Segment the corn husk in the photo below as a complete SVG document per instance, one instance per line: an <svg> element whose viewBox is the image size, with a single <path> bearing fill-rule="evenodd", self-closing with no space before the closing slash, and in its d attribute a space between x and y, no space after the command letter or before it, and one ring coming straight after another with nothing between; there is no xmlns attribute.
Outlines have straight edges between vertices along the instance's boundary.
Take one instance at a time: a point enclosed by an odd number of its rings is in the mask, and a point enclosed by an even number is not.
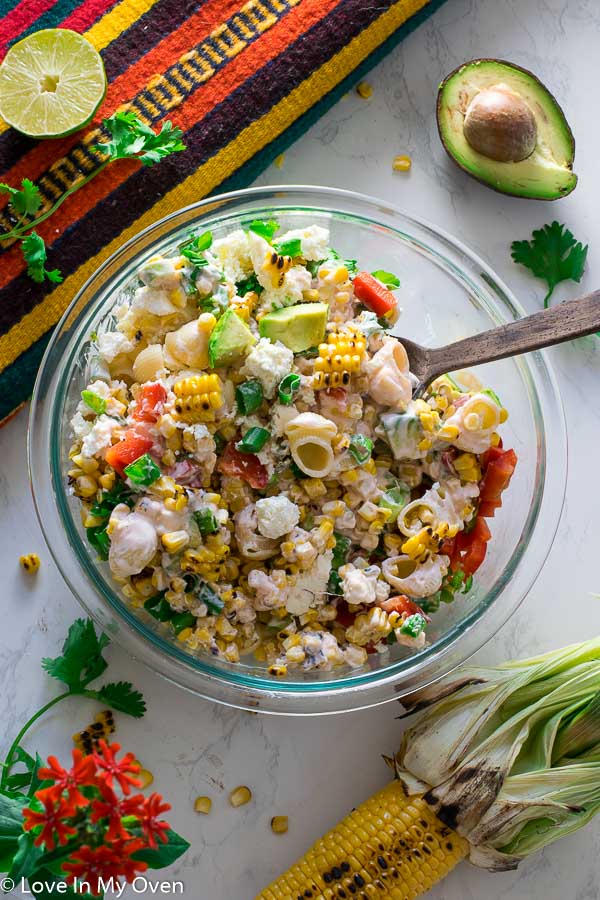
<svg viewBox="0 0 600 900"><path fill-rule="evenodd" d="M422 793L439 818L470 841L472 863L490 869L512 869L523 857L585 824L600 808L600 638L523 661L512 661L494 668L464 667L432 686L401 700L408 714L420 710L419 718L405 733L401 747L392 764L410 793Z"/></svg>

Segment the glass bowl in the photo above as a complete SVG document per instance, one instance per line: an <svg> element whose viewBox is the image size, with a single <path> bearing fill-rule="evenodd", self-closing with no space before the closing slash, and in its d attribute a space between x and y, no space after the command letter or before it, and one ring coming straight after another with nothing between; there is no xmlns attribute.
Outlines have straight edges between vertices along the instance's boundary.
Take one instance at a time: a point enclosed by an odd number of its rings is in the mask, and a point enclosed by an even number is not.
<svg viewBox="0 0 600 900"><path fill-rule="evenodd" d="M319 714L358 709L388 701L439 678L479 649L515 611L534 581L551 547L561 512L566 479L567 452L564 416L555 379L543 352L484 366L483 380L499 394L511 414L503 429L504 445L514 447L520 460L502 508L490 523L494 537L471 592L436 612L428 633L429 645L414 655L395 645L386 655L372 654L363 668L304 673L292 671L283 679L274 679L253 658L236 665L189 652L143 610L133 608L117 594L106 563L99 562L85 538L77 500L65 491L70 440L67 426L86 384L88 339L146 258L173 248L194 228L211 229L217 237L256 218L277 217L285 230L316 221L331 228L331 243L343 257L358 258L361 268L389 270L401 276L400 304L404 310L395 332L425 344L441 345L521 316L524 312L489 267L461 244L433 226L410 217L385 202L351 192L315 187L269 187L240 191L201 201L162 219L131 240L102 265L78 293L56 329L43 359L34 391L29 432L29 461L35 505L48 546L68 585L89 614L128 652L168 679L204 697L233 706L283 714Z"/></svg>

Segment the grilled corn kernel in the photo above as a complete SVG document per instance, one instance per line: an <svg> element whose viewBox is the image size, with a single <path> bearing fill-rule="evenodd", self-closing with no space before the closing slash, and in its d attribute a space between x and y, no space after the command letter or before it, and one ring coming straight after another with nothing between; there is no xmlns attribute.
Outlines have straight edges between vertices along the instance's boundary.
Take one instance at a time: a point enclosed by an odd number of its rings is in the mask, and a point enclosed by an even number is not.
<svg viewBox="0 0 600 900"><path fill-rule="evenodd" d="M114 471L111 471L99 476L98 480L99 484L102 488L106 490L110 490L114 486L116 475Z"/></svg>
<svg viewBox="0 0 600 900"><path fill-rule="evenodd" d="M163 546L166 551L171 554L177 553L185 549L188 544L190 539L188 533L183 530L178 530L180 531L169 532L162 535L161 540Z"/></svg>
<svg viewBox="0 0 600 900"><path fill-rule="evenodd" d="M198 813L204 814L206 815L210 813L212 805L212 801L209 797L205 796L200 796L195 799L194 805L194 810Z"/></svg>
<svg viewBox="0 0 600 900"><path fill-rule="evenodd" d="M195 423L214 420L215 416L215 411L221 408L223 404L222 395L222 385L218 374L191 376L175 383L173 390L176 396L175 407L176 417L188 423Z"/></svg>
<svg viewBox="0 0 600 900"><path fill-rule="evenodd" d="M406 172L410 170L412 165L412 159L407 155L396 155L393 160L392 167L394 171Z"/></svg>
<svg viewBox="0 0 600 900"><path fill-rule="evenodd" d="M254 310L258 301L258 294L254 291L249 291L242 297L235 297L231 300L230 305L234 312L246 322L249 322L250 317Z"/></svg>
<svg viewBox="0 0 600 900"><path fill-rule="evenodd" d="M284 677L287 673L287 666L279 664L278 665L272 664L274 665L269 666L268 671L270 675L277 677Z"/></svg>
<svg viewBox="0 0 600 900"><path fill-rule="evenodd" d="M231 791L229 798L230 804L234 807L238 807L247 804L252 798L252 794L248 787L244 786L239 786Z"/></svg>
<svg viewBox="0 0 600 900"><path fill-rule="evenodd" d="M302 486L305 491L311 499L315 499L327 493L327 489L322 479L318 478L306 478L308 479L303 479Z"/></svg>
<svg viewBox="0 0 600 900"><path fill-rule="evenodd" d="M502 408L499 413L499 421L501 424L507 421L508 417L508 411L504 408Z"/></svg>
<svg viewBox="0 0 600 900"><path fill-rule="evenodd" d="M454 425L450 424L446 424L441 427L437 433L436 437L443 440L450 442L454 440L458 437L460 432L458 427Z"/></svg>
<svg viewBox="0 0 600 900"><path fill-rule="evenodd" d="M78 453L73 459L74 464L80 468L85 474L90 474L97 471L99 467L98 461L92 458L85 457Z"/></svg>
<svg viewBox="0 0 600 900"><path fill-rule="evenodd" d="M140 787L144 789L150 786L154 781L154 777L152 773L148 770L144 768L140 768L139 772L135 776L137 780L141 782Z"/></svg>
<svg viewBox="0 0 600 900"><path fill-rule="evenodd" d="M76 747L86 754L91 754L94 749L98 749L99 741L106 738L115 731L115 726L113 714L111 710L104 710L94 716L94 720L89 726L80 732L73 735L72 740Z"/></svg>
<svg viewBox="0 0 600 900"><path fill-rule="evenodd" d="M90 498L95 495L98 490L98 485L95 479L90 475L83 475L76 478L75 487L76 493L83 498Z"/></svg>
<svg viewBox="0 0 600 900"><path fill-rule="evenodd" d="M371 85L367 82L362 81L358 84L356 88L356 93L363 99L369 99L373 93L373 89Z"/></svg>
<svg viewBox="0 0 600 900"><path fill-rule="evenodd" d="M319 291L315 289L308 289L302 292L302 297L305 302L317 302L320 298Z"/></svg>
<svg viewBox="0 0 600 900"><path fill-rule="evenodd" d="M288 816L274 816L271 820L271 830L276 834L282 834L288 831Z"/></svg>
<svg viewBox="0 0 600 900"><path fill-rule="evenodd" d="M31 553L26 555L21 556L19 560L21 567L29 574L33 574L38 571L40 564L39 556L35 553Z"/></svg>
<svg viewBox="0 0 600 900"><path fill-rule="evenodd" d="M277 287L281 287L284 283L285 274L290 270L293 264L293 259L289 256L283 256L273 250L266 253L262 269L269 274L273 286Z"/></svg>

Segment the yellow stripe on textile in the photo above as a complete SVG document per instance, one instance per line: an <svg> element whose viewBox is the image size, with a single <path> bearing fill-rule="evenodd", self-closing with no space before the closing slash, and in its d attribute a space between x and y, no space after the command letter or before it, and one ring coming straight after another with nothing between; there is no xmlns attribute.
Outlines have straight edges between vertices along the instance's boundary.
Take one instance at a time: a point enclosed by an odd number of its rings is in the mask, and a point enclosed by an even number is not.
<svg viewBox="0 0 600 900"><path fill-rule="evenodd" d="M427 4L430 0L399 0L372 24L271 109L266 115L252 123L232 141L159 201L97 254L85 262L43 301L0 338L0 370L8 366L51 327L57 323L70 300L84 283L107 257L121 247L123 243L160 218L189 204L191 198L200 199L209 193L256 153L282 133L298 118L335 86L399 27Z"/></svg>

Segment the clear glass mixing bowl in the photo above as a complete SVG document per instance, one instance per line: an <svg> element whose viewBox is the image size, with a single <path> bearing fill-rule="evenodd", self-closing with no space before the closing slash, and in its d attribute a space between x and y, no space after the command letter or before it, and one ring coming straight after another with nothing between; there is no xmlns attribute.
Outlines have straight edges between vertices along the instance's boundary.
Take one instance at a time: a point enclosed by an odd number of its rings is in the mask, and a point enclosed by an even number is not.
<svg viewBox="0 0 600 900"><path fill-rule="evenodd" d="M382 703L441 677L488 641L520 604L535 579L551 547L562 508L566 477L567 455L564 417L555 379L543 352L482 366L484 381L496 390L511 413L503 431L505 445L514 447L520 460L501 510L490 522L494 538L471 593L436 612L428 633L429 645L414 656L395 645L387 655L370 655L364 668L316 672L291 671L283 680L273 679L253 658L236 665L191 653L143 610L132 609L116 592L106 563L99 562L85 539L77 500L66 492L69 438L67 426L87 382L87 340L146 258L174 247L192 228L211 229L217 237L256 218L276 217L286 229L317 222L331 228L331 244L345 257L359 259L362 269L385 269L400 275L402 315L395 332L428 345L440 345L522 316L523 310L486 264L452 238L432 226L409 217L387 203L350 192L314 187L273 187L244 190L199 202L167 217L140 233L103 264L76 296L55 331L42 362L33 397L29 437L29 461L35 504L47 544L68 585L90 615L127 651L170 680L202 696L233 706L283 714L319 714L356 709Z"/></svg>

